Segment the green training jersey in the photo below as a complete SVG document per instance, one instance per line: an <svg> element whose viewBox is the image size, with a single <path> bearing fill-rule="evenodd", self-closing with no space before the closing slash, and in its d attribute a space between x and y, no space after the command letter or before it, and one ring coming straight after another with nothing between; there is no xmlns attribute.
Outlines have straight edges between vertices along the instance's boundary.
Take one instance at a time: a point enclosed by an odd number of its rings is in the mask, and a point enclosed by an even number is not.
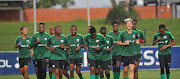
<svg viewBox="0 0 180 79"><path fill-rule="evenodd" d="M53 35L50 37L49 38L47 42L47 44L51 47L55 47L55 50L53 51L51 51L50 58L50 60L66 60L66 58L67 54L66 56L67 50L63 48L60 48L59 45L61 44L65 46L68 46L69 44L67 37L65 35L61 34L62 35L58 38L55 37L55 35Z"/></svg>
<svg viewBox="0 0 180 79"><path fill-rule="evenodd" d="M107 49L111 47L113 44L114 46L114 41L112 36L108 35L107 35L105 39L106 39L107 45L108 46L104 47L103 52L103 56L102 61L112 60L112 52L111 51L107 51Z"/></svg>
<svg viewBox="0 0 180 79"><path fill-rule="evenodd" d="M75 59L82 58L82 52L81 48L80 50L76 52L76 50L75 49L79 46L83 44L84 44L83 36L82 35L77 33L77 35L74 39L72 35L73 34L68 35L68 39L70 44L71 50L70 48L70 53L69 58Z"/></svg>
<svg viewBox="0 0 180 79"><path fill-rule="evenodd" d="M102 50L106 45L106 41L103 35L98 33L96 33L96 37L94 38L90 35L92 34L88 34L84 36L84 40L85 46L87 46L88 47L87 52L87 58L94 60L102 60L103 55L103 51ZM94 48L98 47L101 49L98 51Z"/></svg>
<svg viewBox="0 0 180 79"><path fill-rule="evenodd" d="M167 48L163 51L160 50L161 46L164 45L169 45L172 39L173 41L175 39L171 33L172 32L166 31L165 32L162 36L160 32L157 32L154 36L154 41L158 38L156 37L161 37L161 38L158 42L159 46L158 44L159 47L158 48L159 52L157 53L160 55L165 55L172 54L172 48L170 47Z"/></svg>
<svg viewBox="0 0 180 79"><path fill-rule="evenodd" d="M19 48L19 58L26 58L31 57L30 53L31 53L30 49L26 48L28 47L28 43L29 43L31 38L28 36L24 39L23 40L22 36L20 36L16 38L15 45L16 45L21 42L21 46Z"/></svg>
<svg viewBox="0 0 180 79"><path fill-rule="evenodd" d="M136 29L135 31L137 32L138 38L143 39L141 40L145 40L145 38L143 32L140 30ZM141 49L140 44L138 44L138 49L137 47L138 51L137 49L137 54L141 54Z"/></svg>
<svg viewBox="0 0 180 79"><path fill-rule="evenodd" d="M122 56L132 56L136 55L138 48L137 50L138 45L136 43L136 39L138 39L138 35L136 31L132 30L132 33L130 34L126 31L128 30L124 30L120 35L119 37L119 41L123 42L123 43L128 40L129 40L129 45L123 45L122 52Z"/></svg>
<svg viewBox="0 0 180 79"><path fill-rule="evenodd" d="M50 51L46 49L46 47L47 39L51 36L49 34L45 32L43 33L38 32L33 35L29 44L31 48L35 47L34 48L33 60L36 59L42 59L46 57L49 57L50 53ZM40 40L41 41L37 44L36 44L38 37Z"/></svg>
<svg viewBox="0 0 180 79"><path fill-rule="evenodd" d="M115 46L114 47L111 51L113 57L114 56L121 55L122 51L121 53L122 46L120 46L116 44L118 39L121 32L122 31L118 31L118 34L116 34L112 31L111 31L107 34L113 37Z"/></svg>

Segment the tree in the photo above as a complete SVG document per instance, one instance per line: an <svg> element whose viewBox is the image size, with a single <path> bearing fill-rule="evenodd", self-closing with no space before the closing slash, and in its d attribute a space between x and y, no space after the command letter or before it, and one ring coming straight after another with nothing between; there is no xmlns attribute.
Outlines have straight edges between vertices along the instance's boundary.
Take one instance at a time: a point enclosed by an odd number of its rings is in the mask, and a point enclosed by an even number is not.
<svg viewBox="0 0 180 79"><path fill-rule="evenodd" d="M110 0L113 7L116 7L117 5L115 0Z"/></svg>

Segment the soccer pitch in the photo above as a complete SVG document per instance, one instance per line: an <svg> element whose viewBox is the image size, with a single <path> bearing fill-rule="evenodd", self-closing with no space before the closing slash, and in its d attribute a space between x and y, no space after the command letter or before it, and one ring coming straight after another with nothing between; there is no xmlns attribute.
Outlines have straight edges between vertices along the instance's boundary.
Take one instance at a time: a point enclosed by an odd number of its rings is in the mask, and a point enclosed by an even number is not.
<svg viewBox="0 0 180 79"><path fill-rule="evenodd" d="M139 79L160 79L160 70L139 70ZM180 79L180 74L179 76L180 72L180 69L176 69L178 70L171 70L171 74L170 79ZM22 75L4 75L2 76L1 74L0 79L15 79L13 78L19 79L23 79ZM82 74L84 78L85 79L90 79L90 72L82 72ZM36 75L34 74L30 74L29 77L29 79L36 79ZM121 70L121 74L120 79L123 79L123 73ZM75 73L75 79L79 79L78 75ZM111 79L113 79L113 77L112 70L110 74L111 74ZM46 79L50 79L49 78L48 72L46 78ZM67 79L67 78L63 76L63 79ZM104 77L105 79L107 78L105 77Z"/></svg>

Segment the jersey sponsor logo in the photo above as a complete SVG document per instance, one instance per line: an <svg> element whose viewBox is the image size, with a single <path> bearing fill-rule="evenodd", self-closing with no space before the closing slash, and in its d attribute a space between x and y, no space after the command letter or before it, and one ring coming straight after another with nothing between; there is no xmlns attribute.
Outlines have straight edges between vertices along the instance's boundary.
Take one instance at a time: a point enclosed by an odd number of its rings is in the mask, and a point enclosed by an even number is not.
<svg viewBox="0 0 180 79"><path fill-rule="evenodd" d="M30 40L26 40L27 44L29 41Z"/></svg>
<svg viewBox="0 0 180 79"><path fill-rule="evenodd" d="M167 36L165 36L162 38L167 39Z"/></svg>
<svg viewBox="0 0 180 79"><path fill-rule="evenodd" d="M47 40L47 38L44 38L44 40Z"/></svg>
<svg viewBox="0 0 180 79"><path fill-rule="evenodd" d="M28 47L28 45L22 45L19 47Z"/></svg>
<svg viewBox="0 0 180 79"><path fill-rule="evenodd" d="M76 39L77 42L79 42L79 39Z"/></svg>
<svg viewBox="0 0 180 79"><path fill-rule="evenodd" d="M38 44L38 46L46 46L46 44Z"/></svg>
<svg viewBox="0 0 180 79"><path fill-rule="evenodd" d="M96 42L99 42L99 40L96 40Z"/></svg>
<svg viewBox="0 0 180 79"><path fill-rule="evenodd" d="M117 43L117 41L114 41L114 43Z"/></svg>
<svg viewBox="0 0 180 79"><path fill-rule="evenodd" d="M70 45L71 47L76 46L76 44L72 44Z"/></svg>
<svg viewBox="0 0 180 79"><path fill-rule="evenodd" d="M60 40L62 44L64 41L64 40Z"/></svg>
<svg viewBox="0 0 180 79"><path fill-rule="evenodd" d="M133 35L133 38L135 38L135 35Z"/></svg>

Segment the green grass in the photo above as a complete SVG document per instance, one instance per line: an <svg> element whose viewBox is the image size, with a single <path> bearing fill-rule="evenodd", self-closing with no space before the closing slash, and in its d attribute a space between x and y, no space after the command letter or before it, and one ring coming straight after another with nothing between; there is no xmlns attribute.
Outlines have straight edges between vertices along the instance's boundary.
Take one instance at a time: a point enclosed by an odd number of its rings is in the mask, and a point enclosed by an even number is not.
<svg viewBox="0 0 180 79"><path fill-rule="evenodd" d="M28 35L31 36L32 36L34 31L33 30L33 22L0 22L0 41L0 51L14 51L18 49L14 49L14 47L13 46L16 39L16 37L21 35L20 32L20 27L23 26L23 25L28 27L29 31ZM152 41L154 34L158 31L158 27L160 24L164 24L166 25L168 30L171 31L174 36L176 40L180 40L180 23L180 19L140 19L138 22L138 26L137 28L143 31L146 30L146 42L148 46L151 46ZM62 34L66 35L70 34L70 26L73 25L77 25L78 29L78 33L79 33L83 35L87 34L87 21L85 20L74 20L76 21L60 22L45 22L46 26L46 32L50 33L49 32L49 28L50 26L61 25L62 27ZM112 28L110 24L105 24L105 19L96 19L98 20L93 20L91 21L91 25L95 26L97 30L98 33L100 28L102 26L106 26L108 31L108 32L112 30ZM123 25L120 25L119 30L123 30L127 28ZM180 45L180 41L176 41L176 45ZM38 26L38 23L37 24Z"/></svg>
<svg viewBox="0 0 180 79"><path fill-rule="evenodd" d="M139 79L160 79L160 70L139 70ZM2 75L4 76L0 76L0 79L15 79L13 78L19 79L23 79L22 75ZM180 70L171 70L171 72L170 79L180 79L180 75L178 74L180 74ZM85 79L90 79L90 73L88 72L82 72L82 74L84 78ZM36 79L36 75L32 74L34 75L29 75L29 78L32 79ZM79 79L78 75L75 73L75 79ZM121 74L120 79L123 79L123 74L121 71ZM111 70L111 74L110 72L111 76L111 78L109 79L113 79L113 75ZM47 73L47 79L49 79L49 75ZM64 76L63 79L66 79ZM106 77L104 78L106 79Z"/></svg>

